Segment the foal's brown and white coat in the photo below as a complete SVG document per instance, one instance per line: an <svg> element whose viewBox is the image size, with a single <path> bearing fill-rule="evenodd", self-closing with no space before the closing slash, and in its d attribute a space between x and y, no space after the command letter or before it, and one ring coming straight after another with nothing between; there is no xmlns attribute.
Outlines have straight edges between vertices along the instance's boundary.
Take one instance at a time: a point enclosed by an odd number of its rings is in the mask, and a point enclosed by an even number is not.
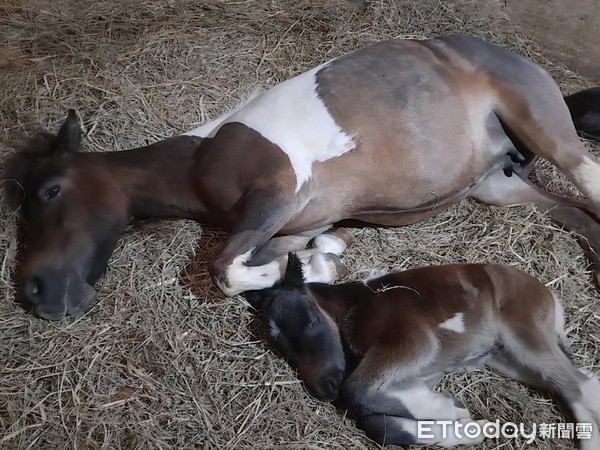
<svg viewBox="0 0 600 450"><path fill-rule="evenodd" d="M191 132L145 147L122 152L78 153L81 130L75 115L71 113L58 134L45 140L32 152L19 152L9 161L3 185L12 203L21 205L28 231L21 273L24 293L38 315L51 320L82 313L92 304L92 284L99 278L119 236L132 218L184 217L232 229L228 241L208 266L214 282L226 295L272 286L281 276L288 252L304 249L310 240L344 219L378 225L399 226L425 219L468 197L496 205L512 205L532 202L589 240L587 246L594 261L600 262L594 250L600 247L600 226L594 213L600 212L600 165L579 140L572 120L576 120L579 130L594 136L600 122L600 89L590 89L565 100L549 75L529 60L473 37L451 36L426 40L393 40L377 43L326 63L274 87L222 117ZM550 160L589 197L580 203L547 194L527 181L527 172L534 155Z"/></svg>
<svg viewBox="0 0 600 450"><path fill-rule="evenodd" d="M269 340L298 370L310 393L320 399L330 401L339 396L368 436L380 444L436 444L448 446L481 442L483 434L475 438L451 433L444 437L440 426L432 428L433 437L418 437L418 420L444 420L459 421L464 425L474 421L459 401L431 389L443 374L487 365L510 377L544 390L554 392L564 399L578 422L592 424L592 439L580 441L581 449L594 450L600 449L600 381L575 369L561 348L564 341L562 309L552 292L532 276L508 266L489 264L469 264L428 267L393 273L365 281L335 285L304 283L300 261L291 254L285 278L278 287L244 294L254 306L261 309L268 331Z"/></svg>

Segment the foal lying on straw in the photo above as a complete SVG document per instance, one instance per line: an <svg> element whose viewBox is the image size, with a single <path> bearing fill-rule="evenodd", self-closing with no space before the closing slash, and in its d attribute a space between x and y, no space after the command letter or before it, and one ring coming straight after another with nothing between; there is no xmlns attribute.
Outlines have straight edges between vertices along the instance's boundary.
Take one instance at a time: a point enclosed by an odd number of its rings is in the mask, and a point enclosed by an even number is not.
<svg viewBox="0 0 600 450"><path fill-rule="evenodd" d="M444 373L462 370L470 370L486 365L507 376L558 395L566 401L577 422L591 424L591 439L581 439L580 448L587 450L600 450L600 382L575 368L560 347L564 339L562 309L552 292L532 276L508 266L491 264L463 264L428 267L393 273L366 281L341 284L304 283L301 263L295 255L290 254L284 280L275 287L245 294L251 304L261 310L270 341L295 367L309 392L318 399L329 401L339 398L369 437L380 444L436 444L446 446L483 442L484 436L470 437L452 431L444 437L440 425L427 430L428 436L418 436L419 420L448 420L482 427L487 421L473 421L468 410L456 399L431 389Z"/></svg>

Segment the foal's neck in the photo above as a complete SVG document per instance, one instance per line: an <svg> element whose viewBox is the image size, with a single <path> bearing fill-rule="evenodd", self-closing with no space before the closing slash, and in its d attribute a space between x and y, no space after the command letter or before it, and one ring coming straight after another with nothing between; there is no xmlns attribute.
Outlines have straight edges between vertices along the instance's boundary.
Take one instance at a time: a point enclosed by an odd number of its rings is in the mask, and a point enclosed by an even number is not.
<svg viewBox="0 0 600 450"><path fill-rule="evenodd" d="M320 307L332 318L335 323L339 326L344 322L350 310L358 304L360 297L355 290L360 289L359 283L347 283L336 285L332 285L316 283L308 285L311 292Z"/></svg>
<svg viewBox="0 0 600 450"><path fill-rule="evenodd" d="M194 187L194 155L203 138L191 136L178 136L144 147L122 151L92 154L104 163L104 167L113 177L130 199L130 208L132 216L136 218L186 218L202 220L206 213L205 209Z"/></svg>

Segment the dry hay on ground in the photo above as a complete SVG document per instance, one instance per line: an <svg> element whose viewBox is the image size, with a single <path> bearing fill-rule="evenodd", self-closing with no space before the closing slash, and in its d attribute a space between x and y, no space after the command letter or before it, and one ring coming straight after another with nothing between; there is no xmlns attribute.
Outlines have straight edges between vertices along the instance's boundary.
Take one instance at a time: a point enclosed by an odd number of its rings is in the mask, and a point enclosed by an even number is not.
<svg viewBox="0 0 600 450"><path fill-rule="evenodd" d="M205 262L223 241L224 234L185 220L133 225L113 255L107 275L99 283L99 302L86 316L51 324L31 317L14 302L16 239L15 215L2 211L0 233L0 449L117 448L260 448L374 448L343 412L309 398L287 364L269 350L253 316L239 298L224 299L207 280ZM365 14L332 0L239 0L164 0L124 1L11 0L0 6L0 45L19 60L0 70L1 157L9 153L11 144L39 126L56 129L70 107L76 108L84 122L86 151L120 150L149 143L191 128L233 105L254 88L271 86L328 59L385 37L422 37L455 32L475 34L528 55L549 69L566 93L587 86L586 80L540 57L535 47L512 29L496 2L417 0L374 0ZM598 371L600 303L576 240L532 208L499 209L466 202L431 220L403 229L360 229L345 259L356 278L373 268L400 269L437 263L486 261L510 263L536 275L562 293L575 364ZM488 370L446 377L441 387L459 396L478 417L525 423L558 423L566 420L551 401ZM561 193L571 188L547 165L537 171L544 184ZM573 448L569 440L543 439L534 444L539 449ZM481 448L525 448L523 440L489 441Z"/></svg>

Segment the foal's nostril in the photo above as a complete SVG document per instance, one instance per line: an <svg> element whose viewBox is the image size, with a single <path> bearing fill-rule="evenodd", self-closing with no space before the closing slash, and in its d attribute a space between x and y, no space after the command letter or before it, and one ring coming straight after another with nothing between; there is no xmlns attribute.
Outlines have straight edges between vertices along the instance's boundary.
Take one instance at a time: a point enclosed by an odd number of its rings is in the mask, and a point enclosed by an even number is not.
<svg viewBox="0 0 600 450"><path fill-rule="evenodd" d="M35 305L39 304L42 296L43 285L41 279L37 277L32 277L27 279L25 283L24 290L25 288L25 294L27 298L31 303Z"/></svg>
<svg viewBox="0 0 600 450"><path fill-rule="evenodd" d="M339 379L338 377L330 376L325 381L326 390L328 391L328 395L330 396L334 396L337 394L339 387Z"/></svg>

